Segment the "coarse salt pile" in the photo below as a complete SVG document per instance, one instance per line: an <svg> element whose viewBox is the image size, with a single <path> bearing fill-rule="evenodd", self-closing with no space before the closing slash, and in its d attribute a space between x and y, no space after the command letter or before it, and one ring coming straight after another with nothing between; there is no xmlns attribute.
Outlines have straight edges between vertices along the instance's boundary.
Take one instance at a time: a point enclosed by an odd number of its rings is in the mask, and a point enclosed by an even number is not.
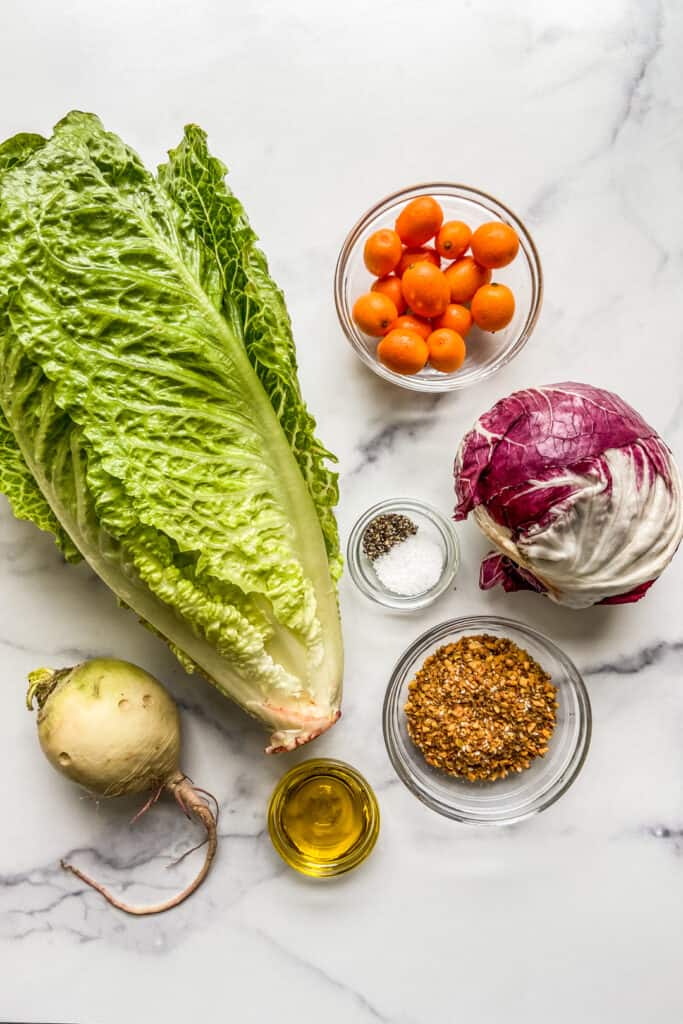
<svg viewBox="0 0 683 1024"><path fill-rule="evenodd" d="M375 559L373 563L374 569L381 583L387 590L402 596L416 596L429 590L436 585L442 573L444 558L441 548L433 541L418 532L392 547L388 552Z"/></svg>

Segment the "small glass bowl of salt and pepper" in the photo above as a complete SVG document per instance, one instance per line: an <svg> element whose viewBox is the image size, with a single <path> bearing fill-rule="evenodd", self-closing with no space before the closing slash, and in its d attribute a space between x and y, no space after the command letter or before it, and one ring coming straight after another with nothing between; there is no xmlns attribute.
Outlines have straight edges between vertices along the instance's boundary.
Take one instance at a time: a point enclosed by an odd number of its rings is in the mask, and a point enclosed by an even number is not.
<svg viewBox="0 0 683 1024"><path fill-rule="evenodd" d="M459 547L454 527L436 508L416 499L398 498L377 503L362 514L352 529L347 546L347 562L351 576L359 590L367 597L379 604L400 611L413 611L427 607L450 587L459 567Z"/></svg>

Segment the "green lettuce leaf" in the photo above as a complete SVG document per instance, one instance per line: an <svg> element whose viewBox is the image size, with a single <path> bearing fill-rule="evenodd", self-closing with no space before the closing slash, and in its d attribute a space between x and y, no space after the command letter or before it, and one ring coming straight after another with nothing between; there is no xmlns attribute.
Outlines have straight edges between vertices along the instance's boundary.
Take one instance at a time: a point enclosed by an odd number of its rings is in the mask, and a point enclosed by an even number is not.
<svg viewBox="0 0 683 1024"><path fill-rule="evenodd" d="M32 522L40 529L53 535L57 544L68 561L75 562L81 560L81 556L55 516L37 484L24 459L4 414L0 408L0 493L6 494L15 517ZM11 168L21 164L34 152L45 144L46 140L41 135L22 133L8 140L0 146L0 175ZM10 329L6 314L4 320L0 317L0 331Z"/></svg>
<svg viewBox="0 0 683 1024"><path fill-rule="evenodd" d="M265 256L256 245L257 237L250 225L242 205L225 183L227 167L208 152L205 132L196 125L188 125L180 145L169 152L169 161L158 168L158 179L177 205L186 212L194 229L215 257L221 273L222 299L228 320L239 325L249 359L273 406L315 503L325 539L332 572L336 579L341 575L342 563L334 509L338 501L337 474L329 469L327 462L334 458L315 436L316 423L303 402L297 375L296 353L291 324L282 292L270 277Z"/></svg>
<svg viewBox="0 0 683 1024"><path fill-rule="evenodd" d="M281 362L286 394L279 411L290 425L285 433L266 391L247 354L244 290L251 278L228 277L191 215L146 170L135 153L91 115L73 113L58 124L49 142L21 149L23 155L0 175L0 381L0 405L26 465L62 529L119 598L165 638L187 666L197 666L219 688L273 728L272 748L290 748L320 732L338 717L342 667L340 626L325 540L334 554L333 533L322 533L336 484L324 499L323 449L313 438L310 416L295 411L298 393L292 347L277 337L277 324L264 312L264 328L273 330L273 368ZM261 297L248 293L252 309L273 302L264 261ZM288 442L298 415L303 432L295 446Z"/></svg>
<svg viewBox="0 0 683 1024"><path fill-rule="evenodd" d="M66 559L71 562L77 562L82 559L80 554L54 514L25 462L4 414L0 410L0 493L5 494L16 518L29 521L45 532L51 533Z"/></svg>

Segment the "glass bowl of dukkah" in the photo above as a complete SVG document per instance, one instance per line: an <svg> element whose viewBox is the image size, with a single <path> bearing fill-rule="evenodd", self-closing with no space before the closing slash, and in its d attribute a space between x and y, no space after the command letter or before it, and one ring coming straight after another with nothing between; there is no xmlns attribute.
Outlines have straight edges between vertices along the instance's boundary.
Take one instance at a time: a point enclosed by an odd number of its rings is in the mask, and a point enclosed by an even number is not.
<svg viewBox="0 0 683 1024"><path fill-rule="evenodd" d="M521 218L499 200L478 189L462 184L438 182L414 186L392 193L367 210L351 229L341 248L335 272L334 287L335 303L340 324L349 343L358 357L377 375L402 388L430 393L457 391L480 382L496 373L521 351L535 328L541 310L543 291L543 276L540 258L532 237ZM514 261L493 272L493 282L509 286L514 296L514 315L504 328L491 333L474 325L465 336L466 356L458 370L442 373L429 362L417 373L399 373L385 365L378 357L378 343L383 339L364 333L354 319L353 311L356 300L370 289L374 280L364 261L365 244L375 232L394 228L396 220L406 205L422 197L430 197L440 205L445 223L465 223L473 232L482 225L497 222L513 229L519 241L519 249ZM441 259L441 269L448 270L450 257ZM460 303L464 299L452 297L451 302ZM433 240L425 244L431 253Z"/></svg>
<svg viewBox="0 0 683 1024"><path fill-rule="evenodd" d="M575 665L551 640L522 623L498 617L474 616L446 621L422 634L399 659L386 690L383 714L384 737L389 756L401 781L425 805L445 816L464 823L498 825L516 823L550 807L572 785L584 764L591 737L591 708L585 685Z"/></svg>

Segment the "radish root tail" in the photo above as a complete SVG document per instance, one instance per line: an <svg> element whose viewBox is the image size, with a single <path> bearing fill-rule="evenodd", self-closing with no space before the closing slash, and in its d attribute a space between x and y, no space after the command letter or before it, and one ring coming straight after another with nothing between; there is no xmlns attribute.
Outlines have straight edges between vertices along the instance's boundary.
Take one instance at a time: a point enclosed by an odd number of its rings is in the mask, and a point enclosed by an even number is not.
<svg viewBox="0 0 683 1024"><path fill-rule="evenodd" d="M130 821L130 825L134 824L157 802L165 788L163 784L154 791L146 802L134 816Z"/></svg>
<svg viewBox="0 0 683 1024"><path fill-rule="evenodd" d="M192 882L183 890L175 896L161 903L145 906L135 906L118 899L102 885L73 865L64 860L60 861L61 867L98 892L114 907L130 915L141 916L162 913L179 905L198 889L206 877L216 854L217 844L216 818L206 801L182 773L178 772L162 787L172 794L181 808L188 817L192 815L200 821L206 832L207 849L202 867Z"/></svg>

